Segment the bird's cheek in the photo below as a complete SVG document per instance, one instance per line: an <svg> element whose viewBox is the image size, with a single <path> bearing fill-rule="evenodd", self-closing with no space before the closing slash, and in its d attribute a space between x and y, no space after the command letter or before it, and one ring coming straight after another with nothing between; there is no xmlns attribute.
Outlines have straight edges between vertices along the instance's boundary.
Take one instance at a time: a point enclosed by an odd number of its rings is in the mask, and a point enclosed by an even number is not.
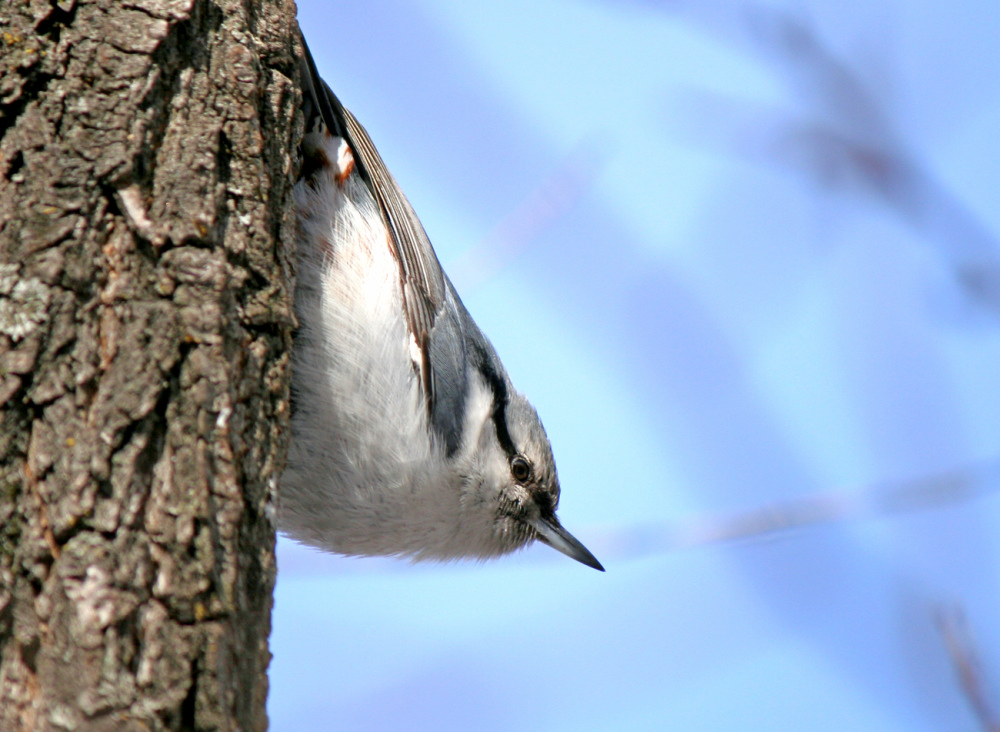
<svg viewBox="0 0 1000 732"><path fill-rule="evenodd" d="M495 536L500 545L504 547L508 550L515 548L529 541L534 538L533 533L529 526L520 520L510 515L498 516L495 525Z"/></svg>

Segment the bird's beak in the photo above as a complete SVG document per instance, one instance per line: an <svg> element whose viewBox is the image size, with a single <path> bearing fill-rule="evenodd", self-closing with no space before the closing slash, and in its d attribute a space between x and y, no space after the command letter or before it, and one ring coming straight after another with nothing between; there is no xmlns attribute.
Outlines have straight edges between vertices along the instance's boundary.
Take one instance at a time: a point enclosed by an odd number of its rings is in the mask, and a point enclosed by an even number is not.
<svg viewBox="0 0 1000 732"><path fill-rule="evenodd" d="M540 540L573 559L600 571L605 571L600 563L586 547L561 526L554 516L548 519L539 517L529 521L530 526L536 531Z"/></svg>

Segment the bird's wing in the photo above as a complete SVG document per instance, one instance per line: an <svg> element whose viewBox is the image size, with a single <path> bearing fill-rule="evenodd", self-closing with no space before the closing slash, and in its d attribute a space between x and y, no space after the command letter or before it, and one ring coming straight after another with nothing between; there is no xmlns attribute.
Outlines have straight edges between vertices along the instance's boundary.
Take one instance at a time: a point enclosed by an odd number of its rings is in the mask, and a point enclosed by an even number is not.
<svg viewBox="0 0 1000 732"><path fill-rule="evenodd" d="M452 453L460 437L466 382L463 354L455 350L464 349L465 337L464 307L456 306L457 296L446 284L446 279L426 232L409 202L392 176L364 128L342 104L318 74L312 58L303 38L304 57L303 84L307 130L320 123L333 135L342 137L351 148L358 173L367 184L380 210L391 240L393 254L399 265L402 296L407 325L419 351L419 374L432 422ZM440 347L435 348L434 341L437 333Z"/></svg>

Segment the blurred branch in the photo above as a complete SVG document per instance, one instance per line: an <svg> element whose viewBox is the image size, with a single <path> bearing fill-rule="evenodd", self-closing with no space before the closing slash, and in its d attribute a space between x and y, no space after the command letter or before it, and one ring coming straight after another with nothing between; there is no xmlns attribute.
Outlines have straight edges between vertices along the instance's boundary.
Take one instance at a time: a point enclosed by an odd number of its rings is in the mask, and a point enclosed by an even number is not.
<svg viewBox="0 0 1000 732"><path fill-rule="evenodd" d="M447 265L453 280L461 291L468 292L490 279L514 259L550 225L571 210L603 168L606 152L594 140L585 140L563 158L560 162L525 199L478 243L465 251Z"/></svg>
<svg viewBox="0 0 1000 732"><path fill-rule="evenodd" d="M727 40L767 59L782 77L800 107L800 112L752 107L733 99L700 95L693 127L701 137L711 136L742 155L789 167L829 191L860 196L891 210L936 247L968 296L1000 313L1000 251L996 236L920 162L916 152L905 144L899 124L882 104L873 84L857 68L839 58L823 44L809 22L785 10L716 0L707 8L694 9L686 2L657 3L694 21Z"/></svg>
<svg viewBox="0 0 1000 732"><path fill-rule="evenodd" d="M631 557L695 546L746 539L755 539L781 532L833 523L883 517L899 513L938 508L983 496L995 491L1000 480L1000 460L993 460L979 465L954 470L924 478L856 491L840 491L799 498L727 516L716 515L680 521L674 525L654 525L630 528L606 534L598 547L599 553L617 554L622 557Z"/></svg>
<svg viewBox="0 0 1000 732"><path fill-rule="evenodd" d="M986 683L977 647L970 634L962 606L958 605L951 608L940 608L935 614L935 620L946 646L953 666L957 675L961 691L969 703L981 727L984 732L1000 732L1000 720L990 704L986 690Z"/></svg>

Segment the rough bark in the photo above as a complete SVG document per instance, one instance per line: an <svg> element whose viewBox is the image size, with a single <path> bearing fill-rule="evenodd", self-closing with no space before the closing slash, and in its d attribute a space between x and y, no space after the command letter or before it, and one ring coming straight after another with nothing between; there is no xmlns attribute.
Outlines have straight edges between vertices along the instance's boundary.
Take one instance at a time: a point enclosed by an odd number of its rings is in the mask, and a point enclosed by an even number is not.
<svg viewBox="0 0 1000 732"><path fill-rule="evenodd" d="M288 402L288 352L293 321L288 280L292 222L288 215L295 138L301 131L294 52L294 4L287 0L8 0L0 5L0 539L0 730L264 730L275 533L268 517L284 453Z"/></svg>

